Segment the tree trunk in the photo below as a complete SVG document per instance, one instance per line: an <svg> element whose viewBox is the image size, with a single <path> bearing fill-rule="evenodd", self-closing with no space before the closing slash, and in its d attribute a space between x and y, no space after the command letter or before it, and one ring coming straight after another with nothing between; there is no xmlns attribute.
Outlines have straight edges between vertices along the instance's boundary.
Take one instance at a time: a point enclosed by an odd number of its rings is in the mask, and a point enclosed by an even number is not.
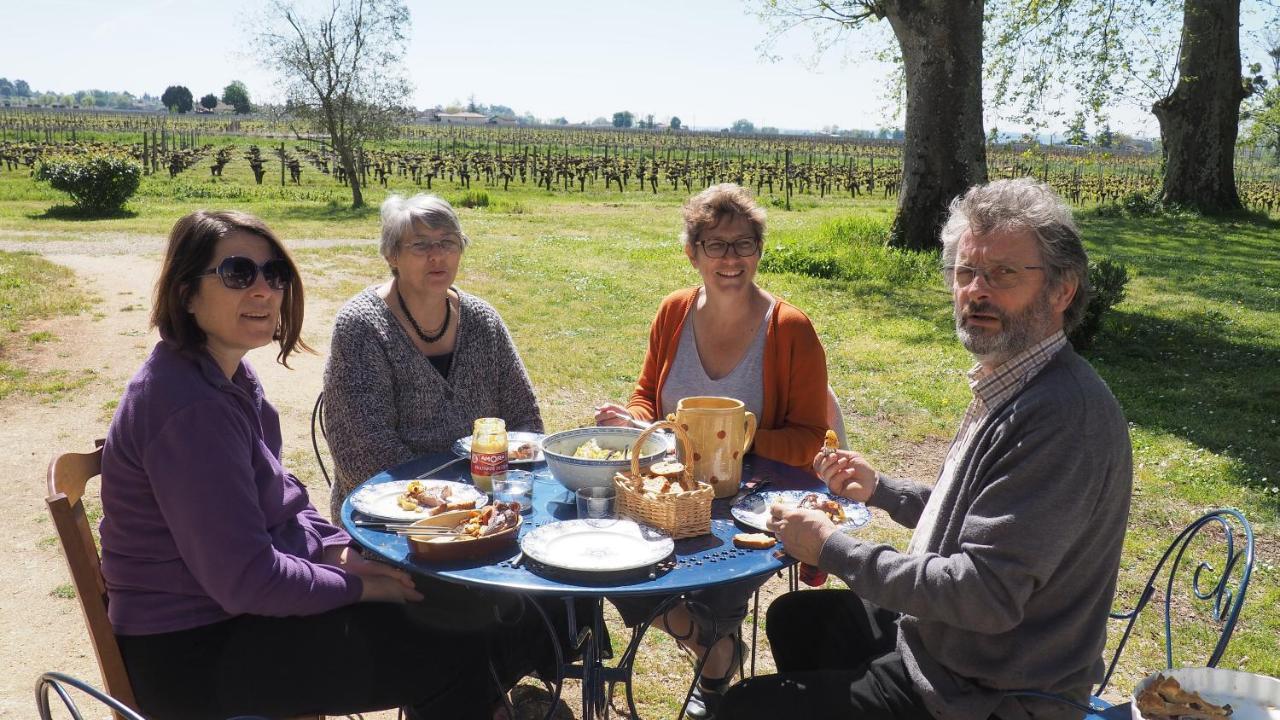
<svg viewBox="0 0 1280 720"><path fill-rule="evenodd" d="M351 146L344 142L338 148L339 158L347 178L352 194L352 208L356 209L364 206L359 173L360 169L356 161L356 154Z"/></svg>
<svg viewBox="0 0 1280 720"><path fill-rule="evenodd" d="M939 232L951 200L973 185L987 182L987 170L982 110L982 56L984 0L901 0L885 3L886 16L898 40L904 64L907 97L903 157L903 175L897 214L892 227L890 243L898 247L918 250L940 248Z"/></svg>
<svg viewBox="0 0 1280 720"><path fill-rule="evenodd" d="M1161 196L1162 201L1192 207L1204 213L1230 212L1242 209L1234 178L1234 159L1241 103L1246 94L1242 80L1239 38L1240 28L1240 0L1185 0L1178 84L1170 95L1153 104L1153 111L1160 123L1165 168Z"/></svg>

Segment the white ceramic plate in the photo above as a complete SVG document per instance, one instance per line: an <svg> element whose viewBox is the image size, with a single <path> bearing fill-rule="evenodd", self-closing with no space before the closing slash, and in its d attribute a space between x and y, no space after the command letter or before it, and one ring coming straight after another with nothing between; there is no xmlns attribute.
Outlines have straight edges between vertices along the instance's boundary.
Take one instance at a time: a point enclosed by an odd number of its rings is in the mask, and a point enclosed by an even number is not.
<svg viewBox="0 0 1280 720"><path fill-rule="evenodd" d="M514 465L535 463L544 460L540 444L544 434L522 431L510 431L508 435L508 444L509 450L525 442L532 443L536 451L531 459L518 460L510 459L510 464ZM472 437L468 436L456 440L453 446L453 452L460 456L470 456Z"/></svg>
<svg viewBox="0 0 1280 720"><path fill-rule="evenodd" d="M639 569L658 563L674 551L674 542L667 533L627 520L591 521L603 524L598 527L580 519L553 523L536 528L521 539L521 549L529 558L549 566L573 571L592 572L612 572Z"/></svg>
<svg viewBox="0 0 1280 720"><path fill-rule="evenodd" d="M795 506L811 491L789 490L764 490L741 499L731 507L731 513L736 520L749 527L759 530L767 531L766 523L770 516L770 508L775 502ZM869 510L863 504L844 498L831 496L843 507L847 519L837 527L845 531L859 528L869 523L871 518ZM815 492L822 497L825 493Z"/></svg>
<svg viewBox="0 0 1280 720"><path fill-rule="evenodd" d="M1257 674L1218 668L1202 668L1179 668L1163 671L1163 676L1176 678L1183 689L1199 693L1208 701L1218 705L1230 704L1232 708L1231 720L1280 720L1280 679ZM1152 674L1143 680L1135 689L1131 701L1152 683L1156 675ZM1135 700L1131 706L1132 720L1147 720L1139 711Z"/></svg>
<svg viewBox="0 0 1280 720"><path fill-rule="evenodd" d="M415 511L405 510L398 505L397 499L406 489L411 480L402 480L383 483L364 485L351 495L350 499L353 509L368 516L380 519L414 521L429 516L426 508ZM460 482L437 480L419 480L425 488L441 486L449 486L451 490L451 499L455 502L463 502L475 499L477 508L487 504L488 496L473 486Z"/></svg>

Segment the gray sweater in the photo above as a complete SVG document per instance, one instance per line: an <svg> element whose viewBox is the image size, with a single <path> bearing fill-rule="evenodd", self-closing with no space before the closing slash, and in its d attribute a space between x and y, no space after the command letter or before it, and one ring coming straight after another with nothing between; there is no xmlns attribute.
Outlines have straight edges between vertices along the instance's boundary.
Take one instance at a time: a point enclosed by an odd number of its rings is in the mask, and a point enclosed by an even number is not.
<svg viewBox="0 0 1280 720"><path fill-rule="evenodd" d="M822 549L819 566L840 576L859 596L902 614L897 645L916 687L935 717L947 720L979 720L997 711L1002 718L1079 716L1065 705L1029 699L1001 701L1007 690L1031 689L1084 698L1102 676L1107 618L1115 588L1131 494L1131 452L1127 423L1114 397L1096 372L1068 346L1058 353L1024 389L990 414L956 468L954 501L940 508L938 521L921 554L905 554L890 547L834 533ZM914 528L931 493L927 486L883 476L869 504L886 510L897 523Z"/></svg>
<svg viewBox="0 0 1280 720"><path fill-rule="evenodd" d="M442 377L426 356L418 350L374 288L367 288L345 304L337 315L324 380L327 439L337 468L331 499L333 517L338 517L341 504L354 487L378 472L424 454L449 451L455 440L470 435L477 417L502 417L509 429L542 432L543 424L532 385L502 319L490 304L456 289L460 304L453 360L447 377Z"/></svg>

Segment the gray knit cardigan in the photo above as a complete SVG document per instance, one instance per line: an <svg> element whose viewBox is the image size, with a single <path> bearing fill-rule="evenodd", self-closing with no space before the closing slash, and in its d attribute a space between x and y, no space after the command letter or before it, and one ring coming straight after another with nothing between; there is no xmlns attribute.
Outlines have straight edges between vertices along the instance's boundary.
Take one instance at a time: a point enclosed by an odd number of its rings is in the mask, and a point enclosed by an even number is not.
<svg viewBox="0 0 1280 720"><path fill-rule="evenodd" d="M481 299L456 289L460 302L454 355L447 377L443 377L416 347L373 286L348 301L337 314L324 381L327 439L337 468L331 499L331 511L336 519L343 501L356 485L378 472L424 454L448 451L457 439L471 434L476 417L502 417L508 429L542 432L543 424L532 384L503 321L494 308Z"/></svg>
<svg viewBox="0 0 1280 720"><path fill-rule="evenodd" d="M1117 401L1094 369L1068 346L1061 350L1022 391L991 412L957 466L951 492L941 500L938 518L921 554L903 554L889 546L836 533L823 546L818 565L842 578L862 598L901 613L897 647L925 704L938 720L983 720L994 713L1003 719L1080 717L1070 706L1031 699L1005 700L1006 691L1042 690L1083 700L1102 677L1107 618L1115 589L1130 501L1132 474L1129 429ZM924 485L883 476L868 504L885 509L896 522L914 528L932 491Z"/></svg>

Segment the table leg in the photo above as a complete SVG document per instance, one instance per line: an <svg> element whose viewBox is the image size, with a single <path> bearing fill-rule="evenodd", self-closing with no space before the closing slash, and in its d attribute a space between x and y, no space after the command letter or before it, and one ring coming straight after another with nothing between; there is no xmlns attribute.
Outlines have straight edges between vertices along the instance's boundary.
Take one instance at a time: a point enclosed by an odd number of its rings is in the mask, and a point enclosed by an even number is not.
<svg viewBox="0 0 1280 720"><path fill-rule="evenodd" d="M526 607L532 607L537 611L547 629L555 655L555 665L558 675L555 681L555 690L550 702L545 720L552 720L563 690L566 675L565 671L566 667L563 649L559 641L558 634L553 622L541 605L531 596L521 595ZM571 616L569 620L571 636L573 620ZM513 709L509 708L512 719L516 716ZM574 611L571 603L569 609L570 615Z"/></svg>

